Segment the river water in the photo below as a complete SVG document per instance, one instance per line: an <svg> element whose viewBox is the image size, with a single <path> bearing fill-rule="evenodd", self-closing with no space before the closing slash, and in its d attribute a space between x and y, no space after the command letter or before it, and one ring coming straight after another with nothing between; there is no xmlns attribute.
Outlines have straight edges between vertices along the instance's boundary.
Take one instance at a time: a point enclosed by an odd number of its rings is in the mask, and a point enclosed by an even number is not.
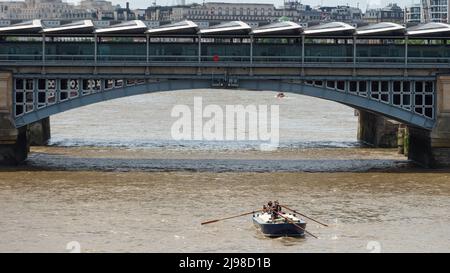
<svg viewBox="0 0 450 273"><path fill-rule="evenodd" d="M21 166L0 169L0 252L67 252L74 246L84 252L373 252L450 252L450 170L424 170L413 165L393 149L372 149L361 147L356 141L357 118L353 110L342 105L297 95L289 95L283 99L274 98L275 93L269 92L199 90L161 93L127 98L90 106L51 117L52 139L49 147L33 147L28 161ZM269 151L260 151L260 143L253 141L228 142L214 141L174 141L171 136L171 127L175 119L170 114L175 104L193 105L193 97L203 97L203 105L256 104L275 104L280 106L280 148ZM251 216L200 226L201 222L258 209L269 200L276 200L330 225L324 228L308 220L307 229L319 237L268 239L252 225Z"/></svg>

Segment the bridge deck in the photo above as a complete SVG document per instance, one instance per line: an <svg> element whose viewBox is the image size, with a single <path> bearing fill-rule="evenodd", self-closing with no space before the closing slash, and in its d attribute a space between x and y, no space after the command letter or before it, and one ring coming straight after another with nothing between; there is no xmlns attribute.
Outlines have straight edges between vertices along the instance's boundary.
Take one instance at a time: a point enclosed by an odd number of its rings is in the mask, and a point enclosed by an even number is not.
<svg viewBox="0 0 450 273"><path fill-rule="evenodd" d="M220 66L229 63L251 65L281 65L285 64L300 65L340 65L344 64L358 66L374 64L376 65L413 67L423 65L437 65L441 67L450 67L450 25L442 24L426 24L407 29L402 26L391 23L383 23L356 28L345 23L335 22L314 26L305 29L293 22L280 22L253 29L242 22L229 22L201 30L195 23L187 21L149 29L144 22L136 21L100 28L88 21L83 21L51 28L43 26L41 21L35 21L0 28L0 66L13 65L24 62L45 65L65 64L69 62L87 63L95 65L105 65L117 63L123 63L127 65L151 65L155 63L170 63L174 65L189 63L215 63Z"/></svg>
<svg viewBox="0 0 450 273"><path fill-rule="evenodd" d="M135 21L103 28L99 28L87 22L78 23L47 29L34 20L30 25L23 24L9 27L0 27L0 67L13 73L14 113L18 127L56 113L104 100L149 92L202 88L236 88L293 92L340 102L356 108L370 110L412 125L428 129L433 127L436 116L436 78L438 74L450 73L450 25L441 24L420 26L409 29L392 23L372 25L356 29L346 24L337 22L319 25L304 29L295 23L279 23L254 29L242 22L231 22L201 30L194 23L185 22L150 29L143 22Z"/></svg>

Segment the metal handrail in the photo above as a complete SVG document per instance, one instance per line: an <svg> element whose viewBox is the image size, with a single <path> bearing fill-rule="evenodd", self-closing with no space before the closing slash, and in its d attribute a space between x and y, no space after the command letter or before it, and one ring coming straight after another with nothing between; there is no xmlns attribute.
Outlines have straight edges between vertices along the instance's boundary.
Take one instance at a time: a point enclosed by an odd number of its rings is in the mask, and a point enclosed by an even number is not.
<svg viewBox="0 0 450 273"><path fill-rule="evenodd" d="M303 59L304 63L349 63L353 62L353 56L311 56L307 55L303 58L300 54L295 56L265 56L257 55L251 56L243 55L229 56L211 55L204 55L200 56L200 61L208 63L211 62L234 62L247 63L251 61L259 63L301 63ZM103 62L108 61L115 62L113 61L130 62L136 61L147 62L165 61L174 62L192 62L197 60L199 55L119 55L109 54L107 55L97 54L97 61ZM9 62L40 61L52 63L60 61L94 61L95 55L90 54L86 55L70 55L50 54L44 56L40 54L0 54L0 62ZM370 56L355 56L355 64L380 63L392 63L397 64L405 61L405 57L383 56L372 57ZM450 57L415 57L409 56L406 61L410 64L441 64L450 63Z"/></svg>

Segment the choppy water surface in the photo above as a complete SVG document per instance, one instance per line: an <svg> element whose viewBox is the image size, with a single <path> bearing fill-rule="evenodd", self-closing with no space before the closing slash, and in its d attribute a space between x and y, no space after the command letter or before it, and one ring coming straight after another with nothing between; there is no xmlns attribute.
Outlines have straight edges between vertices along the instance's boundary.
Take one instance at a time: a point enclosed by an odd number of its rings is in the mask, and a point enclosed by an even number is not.
<svg viewBox="0 0 450 273"><path fill-rule="evenodd" d="M0 252L48 251L65 252L67 243L77 241L84 252L228 252L370 252L367 244L378 246L385 252L450 251L450 172L446 170L424 170L415 167L392 149L371 149L360 147L355 140L357 120L352 110L343 106L300 96L289 95L286 99L278 100L269 92L218 91L207 90L156 94L129 98L91 106L52 117L52 142L50 147L35 147L27 163L16 168L2 168L0 172ZM280 104L281 146L277 151L259 151L257 142L177 142L170 139L170 127L175 119L170 117L170 110L176 104L192 104L194 95L203 97L203 104ZM275 199L330 224L327 229L308 221L308 230L319 236L319 241L309 236L304 239L283 238L267 239L253 225L249 216L204 226L200 222L257 209L270 199Z"/></svg>

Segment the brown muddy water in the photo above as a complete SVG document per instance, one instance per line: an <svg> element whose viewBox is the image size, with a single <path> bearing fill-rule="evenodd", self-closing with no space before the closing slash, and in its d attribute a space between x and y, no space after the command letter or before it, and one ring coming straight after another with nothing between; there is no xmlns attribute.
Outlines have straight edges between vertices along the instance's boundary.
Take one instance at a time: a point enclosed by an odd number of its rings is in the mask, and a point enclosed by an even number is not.
<svg viewBox="0 0 450 273"><path fill-rule="evenodd" d="M393 149L371 149L360 147L355 140L357 122L352 109L336 104L290 94L285 100L275 100L272 92L215 91L201 90L145 95L94 105L52 117L52 139L49 147L34 147L27 162L17 168L0 168L0 252L67 252L75 244L83 252L372 252L450 252L450 170L424 170L414 166ZM203 96L204 103L225 104L270 104L275 102L280 105L280 149L273 151L257 150L258 142L232 142L172 141L170 135L170 127L174 120L169 113L174 104L191 104L193 96ZM327 229L308 220L307 230L319 236L318 240L308 236L302 239L286 238L271 239L264 237L252 223L251 216L201 226L200 222L258 209L264 202L275 199L329 224Z"/></svg>

